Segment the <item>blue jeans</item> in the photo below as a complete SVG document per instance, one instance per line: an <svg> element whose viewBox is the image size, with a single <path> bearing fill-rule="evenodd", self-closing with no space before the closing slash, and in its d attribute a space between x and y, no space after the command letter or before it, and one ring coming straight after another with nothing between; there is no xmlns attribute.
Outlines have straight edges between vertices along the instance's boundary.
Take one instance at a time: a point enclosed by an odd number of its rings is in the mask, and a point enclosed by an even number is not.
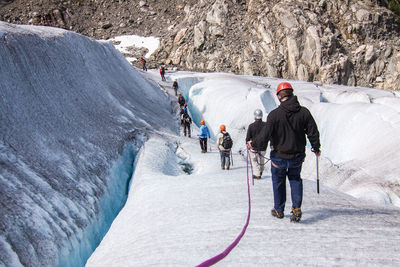
<svg viewBox="0 0 400 267"><path fill-rule="evenodd" d="M230 151L220 151L221 163L221 167L225 167L225 165L230 165Z"/></svg>
<svg viewBox="0 0 400 267"><path fill-rule="evenodd" d="M304 153L292 159L283 159L277 156L273 150L270 154L271 162L271 167L272 181L274 197L274 208L279 212L284 212L285 205L286 199L286 175L289 181L291 191L292 207L295 208L300 208L302 203L303 193L303 185L302 180L300 176L302 164L305 157Z"/></svg>

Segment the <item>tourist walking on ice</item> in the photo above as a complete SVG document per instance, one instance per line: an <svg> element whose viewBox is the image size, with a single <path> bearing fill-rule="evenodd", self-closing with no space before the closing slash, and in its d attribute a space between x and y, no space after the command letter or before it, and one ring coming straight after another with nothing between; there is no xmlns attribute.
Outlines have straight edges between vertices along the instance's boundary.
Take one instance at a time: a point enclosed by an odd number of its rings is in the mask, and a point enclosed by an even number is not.
<svg viewBox="0 0 400 267"><path fill-rule="evenodd" d="M188 115L187 103L186 102L180 112L181 123L183 126L183 117L186 115Z"/></svg>
<svg viewBox="0 0 400 267"><path fill-rule="evenodd" d="M178 84L177 80L174 80L173 84L173 88L175 93L175 96L177 96Z"/></svg>
<svg viewBox="0 0 400 267"><path fill-rule="evenodd" d="M181 95L183 94L179 93L178 100L178 102L180 106L180 110L182 110L182 109L186 103L185 98Z"/></svg>
<svg viewBox="0 0 400 267"><path fill-rule="evenodd" d="M184 107L182 111L181 112L181 123L183 127L184 135L185 136L191 137L191 126L192 120L188 113L187 107Z"/></svg>
<svg viewBox="0 0 400 267"><path fill-rule="evenodd" d="M225 125L221 125L220 128L220 133L218 133L217 138L217 149L218 149L220 153L221 163L221 169L223 170L226 168L228 171L230 168L230 156L231 150L233 143L231 138L228 132L226 132L226 128Z"/></svg>
<svg viewBox="0 0 400 267"><path fill-rule="evenodd" d="M266 150L267 146L264 142L260 147L255 147L253 143L253 148L249 149L249 153L251 161L253 173L253 179L261 179L262 174L264 169ZM254 111L254 122L249 125L247 132L246 139L246 143L253 140L261 131L266 124L266 123L262 121L263 113L259 108Z"/></svg>
<svg viewBox="0 0 400 267"><path fill-rule="evenodd" d="M202 120L200 122L201 125L200 130L200 134L198 134L200 142L201 152L202 153L206 153L207 151L207 139L210 138L210 133L208 128L205 124L205 122L206 121Z"/></svg>
<svg viewBox="0 0 400 267"><path fill-rule="evenodd" d="M146 62L146 61L142 56L141 58L141 62L143 71L147 71Z"/></svg>
<svg viewBox="0 0 400 267"><path fill-rule="evenodd" d="M301 208L303 196L303 185L300 173L305 156L306 136L310 142L313 151L318 158L320 155L320 147L319 132L315 121L310 112L307 108L300 106L297 97L293 93L293 89L290 83L284 82L278 85L277 90L277 96L280 102L279 106L268 114L266 125L258 135L248 142L248 147L266 147L270 140L273 145L273 149L270 154L273 192L274 196L274 207L271 211L272 216L279 218L283 218L286 199L286 175L288 178L291 191L292 208L290 220L293 222L300 222L302 214Z"/></svg>
<svg viewBox="0 0 400 267"><path fill-rule="evenodd" d="M162 81L166 81L165 74L165 66L162 64L160 67L160 73Z"/></svg>

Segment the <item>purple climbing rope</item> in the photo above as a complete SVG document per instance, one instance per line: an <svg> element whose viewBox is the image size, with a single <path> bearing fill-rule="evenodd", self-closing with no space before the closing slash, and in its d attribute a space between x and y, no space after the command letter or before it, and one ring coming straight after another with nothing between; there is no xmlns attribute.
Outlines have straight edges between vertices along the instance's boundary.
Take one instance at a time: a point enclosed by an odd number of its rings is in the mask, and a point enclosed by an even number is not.
<svg viewBox="0 0 400 267"><path fill-rule="evenodd" d="M207 267L213 265L218 262L220 261L228 255L235 247L240 241L241 239L244 235L248 226L250 220L251 210L251 198L250 193L249 172L249 161L250 155L249 157L249 152L247 149L247 176L248 196L248 214L246 222L241 232L237 237L224 251L217 255L209 259L198 265L196 266L199 267ZM253 183L254 185L254 180Z"/></svg>

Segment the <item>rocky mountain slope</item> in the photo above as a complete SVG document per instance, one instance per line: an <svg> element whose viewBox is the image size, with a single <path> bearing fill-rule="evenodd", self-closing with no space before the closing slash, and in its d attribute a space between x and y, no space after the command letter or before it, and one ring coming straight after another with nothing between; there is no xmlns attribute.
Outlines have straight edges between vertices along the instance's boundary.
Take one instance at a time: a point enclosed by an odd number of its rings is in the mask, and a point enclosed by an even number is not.
<svg viewBox="0 0 400 267"><path fill-rule="evenodd" d="M257 0L173 0L167 1L145 0L136 1L126 0L77 0L73 1L41 0L37 1L15 0L0 7L0 20L15 23L50 25L69 29L96 38L106 39L117 35L132 34L162 37L161 46L150 58L149 65L155 67L163 61L169 66L187 70L232 72L240 74L258 75L327 83L362 86L400 90L400 17L389 9L396 11L400 7L399 0L356 1L352 0L271 0L267 1Z"/></svg>

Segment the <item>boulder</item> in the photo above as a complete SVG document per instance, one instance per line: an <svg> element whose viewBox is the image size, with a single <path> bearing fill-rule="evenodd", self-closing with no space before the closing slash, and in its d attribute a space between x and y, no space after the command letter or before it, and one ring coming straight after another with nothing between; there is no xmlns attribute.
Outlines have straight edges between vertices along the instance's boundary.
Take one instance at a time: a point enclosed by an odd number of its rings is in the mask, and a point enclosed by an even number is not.
<svg viewBox="0 0 400 267"><path fill-rule="evenodd" d="M321 54L322 56L321 44L317 28L315 26L311 26L307 28L306 35L306 39L302 56L302 59L311 69L314 73L321 65Z"/></svg>
<svg viewBox="0 0 400 267"><path fill-rule="evenodd" d="M211 35L217 37L222 37L224 35L223 28L222 28L218 26L210 26L209 29Z"/></svg>
<svg viewBox="0 0 400 267"><path fill-rule="evenodd" d="M298 44L295 38L288 36L286 39L287 45L288 59L288 63L289 73L291 77L296 77L297 72L299 65L298 67L298 62L300 55ZM302 76L306 73L304 73L300 76ZM304 71L302 68L301 71Z"/></svg>
<svg viewBox="0 0 400 267"><path fill-rule="evenodd" d="M183 43L184 42L184 38L186 33L188 29L187 28L183 28L179 30L174 39L173 44L175 46L177 46Z"/></svg>
<svg viewBox="0 0 400 267"><path fill-rule="evenodd" d="M194 28L194 47L199 50L204 43L205 41L205 33L206 25L205 21L200 21Z"/></svg>
<svg viewBox="0 0 400 267"><path fill-rule="evenodd" d="M228 9L227 5L224 0L217 0L212 6L210 11L207 13L206 17L206 21L211 24L221 25L225 22L225 18L228 11Z"/></svg>
<svg viewBox="0 0 400 267"><path fill-rule="evenodd" d="M373 45L367 45L366 48L365 52L365 56L364 59L367 64L371 64L376 58L376 51Z"/></svg>

